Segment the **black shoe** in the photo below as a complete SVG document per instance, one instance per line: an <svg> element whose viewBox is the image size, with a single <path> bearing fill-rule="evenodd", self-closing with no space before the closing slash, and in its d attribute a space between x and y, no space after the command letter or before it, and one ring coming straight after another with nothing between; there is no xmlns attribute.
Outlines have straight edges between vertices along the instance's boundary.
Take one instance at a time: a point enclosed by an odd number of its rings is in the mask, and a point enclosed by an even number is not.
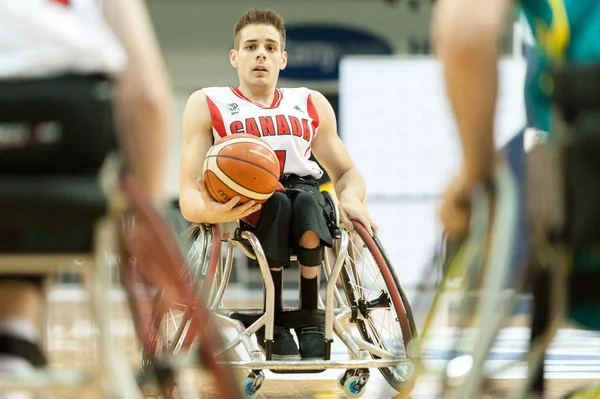
<svg viewBox="0 0 600 399"><path fill-rule="evenodd" d="M280 361L301 360L300 353L293 337L289 329L275 324L274 329L272 351L272 360ZM261 349L265 352L265 327L263 327L256 332L256 338Z"/></svg>
<svg viewBox="0 0 600 399"><path fill-rule="evenodd" d="M295 329L296 333L298 337L300 354L302 359L323 359L325 355L324 328L324 324L318 324L309 326L299 327Z"/></svg>

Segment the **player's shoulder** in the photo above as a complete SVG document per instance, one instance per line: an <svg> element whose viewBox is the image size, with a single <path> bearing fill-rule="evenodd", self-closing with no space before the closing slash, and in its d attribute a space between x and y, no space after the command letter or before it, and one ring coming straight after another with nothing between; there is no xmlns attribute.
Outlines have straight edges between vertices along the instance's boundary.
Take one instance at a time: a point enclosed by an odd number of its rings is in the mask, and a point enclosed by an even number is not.
<svg viewBox="0 0 600 399"><path fill-rule="evenodd" d="M283 93L284 96L291 97L293 96L298 97L305 97L306 99L310 99L314 102L323 103L328 103L328 101L324 95L320 92L316 90L305 87L295 87L293 88L282 88L278 89Z"/></svg>
<svg viewBox="0 0 600 399"><path fill-rule="evenodd" d="M310 96L313 101L326 102L328 103L329 102L325 96L320 91L312 89L309 89L309 94Z"/></svg>
<svg viewBox="0 0 600 399"><path fill-rule="evenodd" d="M300 86L298 87L281 87L277 89L279 90L286 93L293 93L306 92L310 90L306 87Z"/></svg>
<svg viewBox="0 0 600 399"><path fill-rule="evenodd" d="M190 123L199 126L204 126L208 129L211 125L211 118L207 96L203 88L195 91L189 96L183 116L184 123Z"/></svg>
<svg viewBox="0 0 600 399"><path fill-rule="evenodd" d="M283 87L285 88L281 88L277 89L285 96L283 97L308 97L310 93L309 89L305 87Z"/></svg>
<svg viewBox="0 0 600 399"><path fill-rule="evenodd" d="M188 102L199 104L206 103L208 98L214 99L215 98L221 97L231 92L231 89L228 87L220 87L215 86L211 87L204 87L197 90L192 93L188 98Z"/></svg>
<svg viewBox="0 0 600 399"><path fill-rule="evenodd" d="M207 102L206 97L207 99L206 93L203 88L195 91L189 96L187 102L188 106L198 106L204 104L208 103Z"/></svg>
<svg viewBox="0 0 600 399"><path fill-rule="evenodd" d="M216 96L228 94L232 94L232 90L231 87L225 86L211 86L207 87L204 87L198 91L202 91L205 96Z"/></svg>
<svg viewBox="0 0 600 399"><path fill-rule="evenodd" d="M323 111L328 110L332 107L328 99L320 91L312 89L307 89L307 96L310 101L315 106L318 111Z"/></svg>

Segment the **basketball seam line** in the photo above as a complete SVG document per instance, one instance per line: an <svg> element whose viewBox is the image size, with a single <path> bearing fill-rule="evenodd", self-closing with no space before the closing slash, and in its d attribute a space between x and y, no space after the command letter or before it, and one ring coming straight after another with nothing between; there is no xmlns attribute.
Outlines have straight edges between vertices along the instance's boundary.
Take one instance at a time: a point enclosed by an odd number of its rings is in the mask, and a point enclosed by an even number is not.
<svg viewBox="0 0 600 399"><path fill-rule="evenodd" d="M213 200L214 199L218 197L219 197L212 186L213 185L208 184L207 187L212 193L211 196L213 196ZM213 172L209 170L208 170L204 173L212 173L218 180L218 176Z"/></svg>
<svg viewBox="0 0 600 399"><path fill-rule="evenodd" d="M262 166L256 164L246 160L242 158L235 157L230 155L222 155L219 154L215 155L209 155L205 158L219 158L219 157L238 160L245 163L250 164L257 167L258 168L263 170L271 175L276 178L278 177L275 174L271 172L267 169ZM279 161L277 159L276 164L279 164Z"/></svg>
<svg viewBox="0 0 600 399"><path fill-rule="evenodd" d="M254 144L259 145L272 151L273 150L270 145L260 138L249 134L249 137L238 137L218 143L215 143L212 148L217 154L224 148L228 146L233 144L244 143L250 143ZM233 134L226 137L230 137L234 136Z"/></svg>
<svg viewBox="0 0 600 399"><path fill-rule="evenodd" d="M252 165L258 168L263 170L268 173L275 178L277 178L277 176L264 167L255 164L243 159L234 157L233 156L219 155L210 155L206 157L209 158L221 158L234 159L244 163ZM232 179L233 180L238 184L246 189L250 191L255 191L251 189ZM218 166L218 162L217 160L217 164ZM268 193L264 193L262 194L266 194Z"/></svg>
<svg viewBox="0 0 600 399"><path fill-rule="evenodd" d="M262 193L251 190L243 186L232 179L226 174L218 167L216 157L211 157L212 159L208 158L207 161L209 165L209 169L212 173L216 175L217 179L232 191L237 192L237 195L243 196L251 199L258 200L267 200L273 193ZM210 169L211 164L213 163L214 169Z"/></svg>

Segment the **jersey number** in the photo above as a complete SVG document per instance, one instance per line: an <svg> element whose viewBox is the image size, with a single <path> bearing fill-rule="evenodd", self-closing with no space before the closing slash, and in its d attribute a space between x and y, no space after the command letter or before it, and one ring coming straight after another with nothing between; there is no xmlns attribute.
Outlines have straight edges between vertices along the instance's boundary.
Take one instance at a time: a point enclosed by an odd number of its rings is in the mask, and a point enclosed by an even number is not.
<svg viewBox="0 0 600 399"><path fill-rule="evenodd" d="M280 174L283 174L286 160L286 151L284 150L276 150L274 151L278 159L280 168Z"/></svg>

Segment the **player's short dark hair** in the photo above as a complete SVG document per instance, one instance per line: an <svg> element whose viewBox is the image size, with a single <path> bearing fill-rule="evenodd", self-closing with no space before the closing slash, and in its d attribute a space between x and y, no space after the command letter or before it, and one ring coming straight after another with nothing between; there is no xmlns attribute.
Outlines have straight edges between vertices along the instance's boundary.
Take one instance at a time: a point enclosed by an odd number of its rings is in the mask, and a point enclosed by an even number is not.
<svg viewBox="0 0 600 399"><path fill-rule="evenodd" d="M243 28L249 25L270 25L276 28L280 35L281 39L281 50L285 49L286 33L284 23L284 18L278 13L272 10L266 10L248 9L240 18L236 24L234 30L234 48L238 50L239 44L239 34Z"/></svg>

